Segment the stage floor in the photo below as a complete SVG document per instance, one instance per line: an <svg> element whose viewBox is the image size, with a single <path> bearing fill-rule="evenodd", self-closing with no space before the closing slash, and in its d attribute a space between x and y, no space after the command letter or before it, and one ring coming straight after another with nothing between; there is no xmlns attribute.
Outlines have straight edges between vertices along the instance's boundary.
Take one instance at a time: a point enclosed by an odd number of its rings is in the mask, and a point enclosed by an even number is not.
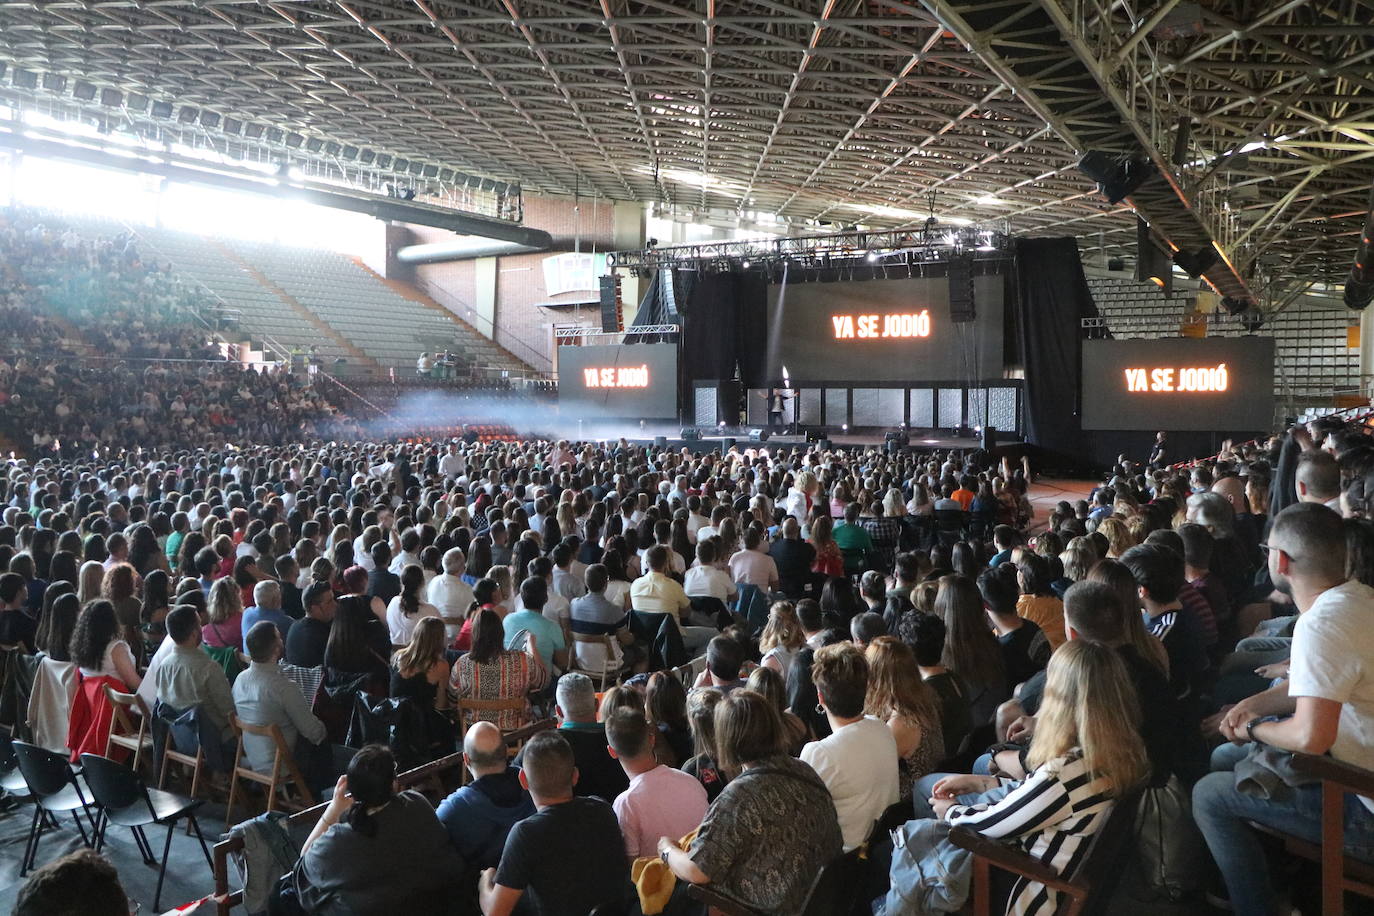
<svg viewBox="0 0 1374 916"><path fill-rule="evenodd" d="M752 442L746 434L731 435L712 435L692 440L670 437L665 438L669 447L675 449L686 447L695 452L707 451L720 448L727 440L733 440L736 446L742 448L768 448L806 446L807 442L805 435L781 434L769 437L766 442ZM915 451L956 449L960 451L981 448L981 440L973 437L913 437L909 440L909 448ZM876 432L869 434L841 434L828 436L833 447L845 449L863 449L883 446L885 441L884 433ZM631 444L651 446L656 442L653 437L626 437ZM999 446L1020 445L1020 442L1002 441Z"/></svg>

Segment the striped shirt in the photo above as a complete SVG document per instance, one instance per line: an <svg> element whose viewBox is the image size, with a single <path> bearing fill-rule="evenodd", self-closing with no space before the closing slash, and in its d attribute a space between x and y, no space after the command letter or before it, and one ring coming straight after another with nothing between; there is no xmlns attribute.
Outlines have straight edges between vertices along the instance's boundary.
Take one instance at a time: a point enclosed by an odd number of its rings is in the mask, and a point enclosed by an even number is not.
<svg viewBox="0 0 1374 916"><path fill-rule="evenodd" d="M1041 765L1022 782L1001 781L1015 788L995 804L955 805L947 809L946 820L952 824L966 826L991 839L1016 839L1024 852L1062 875L1072 875L1088 851L1091 838L1104 823L1114 801L1104 780L1092 778L1078 749ZM1007 911L1008 916L1048 916L1057 910L1059 893L1021 877L1014 887Z"/></svg>

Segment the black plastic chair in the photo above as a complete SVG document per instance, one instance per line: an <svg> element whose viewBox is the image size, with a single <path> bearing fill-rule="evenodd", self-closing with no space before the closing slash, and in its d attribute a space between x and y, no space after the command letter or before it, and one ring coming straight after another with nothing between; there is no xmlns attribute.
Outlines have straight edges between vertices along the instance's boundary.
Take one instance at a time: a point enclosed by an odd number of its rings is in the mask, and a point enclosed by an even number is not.
<svg viewBox="0 0 1374 916"><path fill-rule="evenodd" d="M186 817L200 844L208 865L213 869L210 853L193 812L203 804L203 800L188 798L157 789L150 789L137 774L122 764L105 757L83 753L80 758L86 782L101 812L96 829L96 850L102 849L109 824L130 828L145 864L158 865L143 828L151 824L165 826L167 830L153 910L160 910L160 896L165 876L172 836L179 821Z"/></svg>
<svg viewBox="0 0 1374 916"><path fill-rule="evenodd" d="M44 824L44 811L54 815L70 812L86 846L93 844L80 819L79 810L85 811L94 831L95 822L89 810L89 792L82 779L71 767L66 757L25 742L14 741L13 748L26 784L36 803L21 870L21 878L33 867Z"/></svg>
<svg viewBox="0 0 1374 916"><path fill-rule="evenodd" d="M0 790L16 797L28 797L30 793L27 785L18 767L18 760L13 748L11 736L0 734Z"/></svg>

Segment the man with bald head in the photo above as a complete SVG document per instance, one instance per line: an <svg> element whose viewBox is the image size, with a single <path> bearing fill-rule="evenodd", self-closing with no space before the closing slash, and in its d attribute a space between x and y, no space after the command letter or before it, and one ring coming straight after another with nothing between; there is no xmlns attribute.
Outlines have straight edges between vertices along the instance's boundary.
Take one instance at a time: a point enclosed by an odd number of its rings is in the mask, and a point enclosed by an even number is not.
<svg viewBox="0 0 1374 916"><path fill-rule="evenodd" d="M508 764L506 747L499 729L491 722L479 722L467 731L464 740L464 762L473 779L470 784L461 787L442 802L436 812L461 857L471 869L480 870L498 865L508 833L514 824L535 813L534 802L519 782L519 770Z"/></svg>

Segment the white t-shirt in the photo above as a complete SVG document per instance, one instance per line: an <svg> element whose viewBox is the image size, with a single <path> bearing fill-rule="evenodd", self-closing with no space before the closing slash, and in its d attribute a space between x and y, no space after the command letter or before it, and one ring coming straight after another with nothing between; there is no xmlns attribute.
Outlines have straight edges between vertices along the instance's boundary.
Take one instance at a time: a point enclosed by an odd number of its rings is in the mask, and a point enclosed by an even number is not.
<svg viewBox="0 0 1374 916"><path fill-rule="evenodd" d="M408 616L401 610L400 595L391 600L387 607L386 616L392 645L405 645L409 643L415 627L420 619L427 616L440 617L439 612L435 606L424 601L420 601L418 610L413 616Z"/></svg>
<svg viewBox="0 0 1374 916"><path fill-rule="evenodd" d="M689 597L714 597L724 602L736 591L735 584L729 574L712 566L698 566L687 569L684 579L684 590Z"/></svg>
<svg viewBox="0 0 1374 916"><path fill-rule="evenodd" d="M898 755L896 742L888 726L876 718L866 717L858 721L841 727L823 740L808 743L802 750L801 759L812 767L829 789L835 805L846 851L852 850L866 841L874 823L889 806L897 802L899 794Z"/></svg>
<svg viewBox="0 0 1374 916"><path fill-rule="evenodd" d="M1374 769L1374 628L1369 625L1374 616L1374 589L1354 580L1322 593L1307 611L1299 616L1294 632L1290 655L1289 696L1294 697L1315 697L1342 703L1336 740L1331 749L1332 756L1338 760L1368 769ZM1374 800L1361 797L1361 803L1374 812Z"/></svg>

